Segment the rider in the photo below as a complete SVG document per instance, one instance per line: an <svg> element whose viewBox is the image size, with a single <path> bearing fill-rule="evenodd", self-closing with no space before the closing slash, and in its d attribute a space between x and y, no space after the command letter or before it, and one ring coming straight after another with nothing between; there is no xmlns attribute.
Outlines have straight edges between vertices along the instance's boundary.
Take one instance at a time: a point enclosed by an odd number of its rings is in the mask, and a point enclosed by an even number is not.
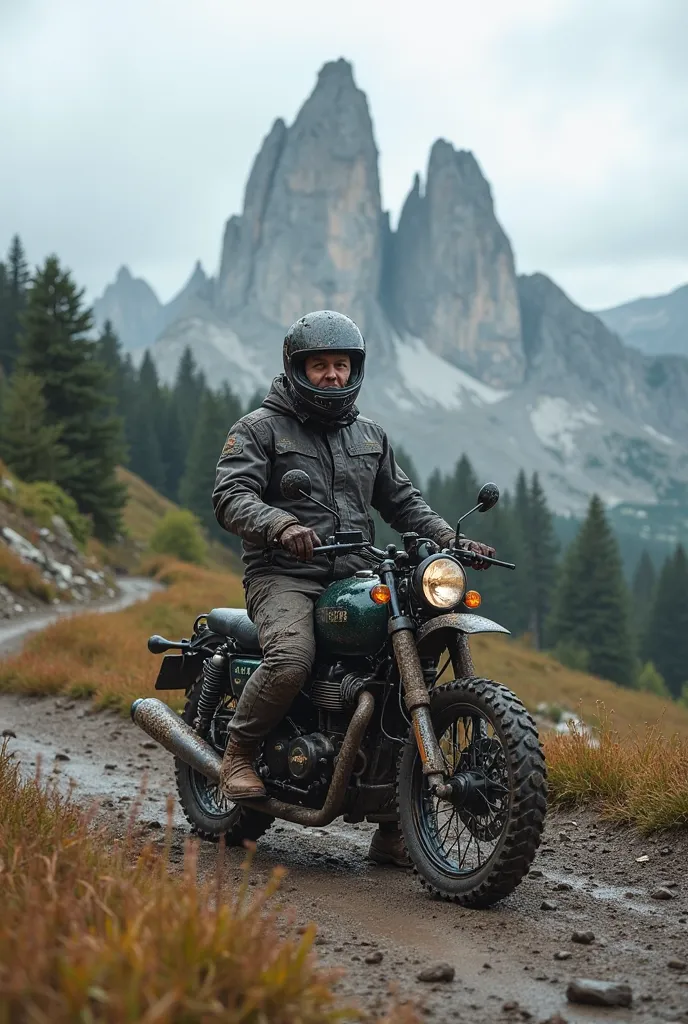
<svg viewBox="0 0 688 1024"><path fill-rule="evenodd" d="M287 470L304 469L312 479L312 496L339 513L342 530L361 530L366 537L372 538L371 505L398 533L413 531L445 547L453 545L456 532L430 508L397 463L383 428L358 413L355 403L364 379L365 341L355 322L340 313L322 309L304 316L289 328L283 347L284 374L276 378L260 408L241 418L230 430L219 460L212 505L221 526L242 538L247 612L257 627L264 660L248 681L238 701L221 770L221 787L231 801L265 797L264 785L252 766L262 739L282 718L310 675L315 655L313 605L332 579L344 578L371 565L364 552L338 556L333 566L327 559L312 554L334 527L332 515L304 499L287 501L280 493L280 480ZM394 814L375 818L379 823L368 855L378 863L407 863ZM493 548L461 537L460 545L481 554L494 555Z"/></svg>

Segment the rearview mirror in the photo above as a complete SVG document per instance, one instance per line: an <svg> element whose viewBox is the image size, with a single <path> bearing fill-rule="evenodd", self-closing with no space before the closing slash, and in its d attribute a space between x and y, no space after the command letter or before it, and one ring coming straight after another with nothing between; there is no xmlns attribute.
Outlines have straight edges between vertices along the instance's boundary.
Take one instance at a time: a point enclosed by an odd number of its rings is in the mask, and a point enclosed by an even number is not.
<svg viewBox="0 0 688 1024"><path fill-rule="evenodd" d="M500 493L497 485L491 481L483 485L480 490L478 496L478 508L480 512L486 512L495 506L498 502Z"/></svg>
<svg viewBox="0 0 688 1024"><path fill-rule="evenodd" d="M285 473L280 482L280 490L282 497L291 500L297 500L305 495L310 496L312 488L311 480L309 476L305 471L294 469Z"/></svg>

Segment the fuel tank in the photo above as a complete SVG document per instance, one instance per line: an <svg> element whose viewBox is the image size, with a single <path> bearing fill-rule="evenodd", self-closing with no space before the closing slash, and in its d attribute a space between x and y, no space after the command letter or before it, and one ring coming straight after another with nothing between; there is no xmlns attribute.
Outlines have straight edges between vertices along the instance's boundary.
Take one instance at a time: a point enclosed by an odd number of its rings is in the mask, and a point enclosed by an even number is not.
<svg viewBox="0 0 688 1024"><path fill-rule="evenodd" d="M382 647L387 638L387 627L389 615L388 604L378 604L371 597L372 588L380 584L379 576L360 573L349 578L333 582L322 594L315 607L315 632L317 647L322 654L343 656L350 655L373 655Z"/></svg>

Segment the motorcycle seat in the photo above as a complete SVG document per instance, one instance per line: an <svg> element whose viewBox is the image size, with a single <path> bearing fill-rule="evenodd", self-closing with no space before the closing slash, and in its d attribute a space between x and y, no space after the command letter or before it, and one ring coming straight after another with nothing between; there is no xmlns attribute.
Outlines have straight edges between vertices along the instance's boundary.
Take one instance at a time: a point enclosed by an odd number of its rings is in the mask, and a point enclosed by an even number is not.
<svg viewBox="0 0 688 1024"><path fill-rule="evenodd" d="M209 629L217 634L235 639L244 651L252 653L261 653L257 629L245 610L238 608L215 608L207 616L207 624Z"/></svg>

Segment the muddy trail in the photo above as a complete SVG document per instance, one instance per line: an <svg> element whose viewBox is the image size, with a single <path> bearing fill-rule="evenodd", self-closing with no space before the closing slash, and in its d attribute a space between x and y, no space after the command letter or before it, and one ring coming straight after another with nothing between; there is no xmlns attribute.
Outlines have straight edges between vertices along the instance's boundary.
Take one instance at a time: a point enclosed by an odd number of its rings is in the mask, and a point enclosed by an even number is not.
<svg viewBox="0 0 688 1024"><path fill-rule="evenodd" d="M424 1019L434 1022L569 1021L688 1022L688 885L685 874L688 840L682 836L642 837L585 813L552 814L533 871L512 896L490 911L469 911L429 898L411 872L368 865L366 854L373 826L336 823L322 829L307 829L277 821L258 844L251 884L259 885L277 864L289 869L280 899L300 924L317 922L316 952L324 964L345 969L339 990L372 1011L382 1005L391 984L418 1002ZM141 819L156 841L162 842L168 795L175 793L172 760L127 719L110 712L94 712L87 701L0 695L0 730L10 730L10 747L30 771L40 758L44 772L74 786L81 803L99 802L102 814L117 832L125 830L132 805L141 794ZM633 1007L625 1009L574 1006L566 1001L566 985L575 977L625 982L633 987ZM177 808L173 822L172 867L180 866L189 829ZM452 982L420 982L419 972L444 962L456 970ZM244 850L228 850L224 868L229 888L239 876ZM216 847L203 843L200 859L202 870L215 871ZM592 931L594 938L588 945L572 940L573 934Z"/></svg>

